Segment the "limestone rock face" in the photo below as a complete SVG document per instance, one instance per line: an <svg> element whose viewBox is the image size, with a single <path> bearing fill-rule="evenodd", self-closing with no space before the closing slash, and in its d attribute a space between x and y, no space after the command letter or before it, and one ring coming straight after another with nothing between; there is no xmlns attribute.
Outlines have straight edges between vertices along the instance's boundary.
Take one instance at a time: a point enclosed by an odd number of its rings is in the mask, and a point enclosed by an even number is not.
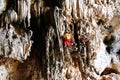
<svg viewBox="0 0 120 80"><path fill-rule="evenodd" d="M1 41L0 46L0 53L1 51L0 55L4 55L2 56L7 57L19 60L21 61L27 59L28 54L29 56L30 49L32 42L31 43L30 38L32 34L31 32L27 33L23 30L19 30L18 28L18 31L16 27L15 29L12 25L7 25L6 30L4 27L0 29L0 35L1 33L0 38L0 43Z"/></svg>
<svg viewBox="0 0 120 80"><path fill-rule="evenodd" d="M30 57L31 46L33 42L31 39L32 33L33 32L29 29L26 28L30 26L30 12L29 3L26 4L26 6L22 6L22 8L25 8L21 10L23 11L27 10L25 13L21 13L20 15L18 13L20 8L18 7L20 6L16 6L16 4L18 5L23 3L21 2L22 3L17 3L17 0L0 0L0 58L1 56L0 61L0 69L1 67L0 76L0 80L5 80L14 79L16 80L13 76L15 74L10 74L15 71L16 71L16 70L18 63L17 61L16 63L16 60L22 62L24 61L22 60L26 60L29 55ZM22 16L24 15L24 17L20 18L21 16L21 14L22 14ZM25 15L26 12L27 15ZM24 20L27 19L27 21ZM18 80L19 78L18 76L18 79L16 79Z"/></svg>
<svg viewBox="0 0 120 80"><path fill-rule="evenodd" d="M2 13L4 14L1 14L1 18L0 22L1 20L0 24L1 22L0 35L1 33L0 38L0 55L6 57L12 58L20 61L27 59L27 56L29 56L29 54L32 43L31 39L30 39L32 35L32 31L24 29L26 26L26 22L24 23L19 22L18 24L19 18L20 17L17 13L14 9L14 7L12 10L12 5L16 5L14 4L8 4L10 8L8 8L8 10ZM2 5L4 9L5 8L7 7L7 2L9 2L5 0L1 0L1 7ZM21 21L25 22L23 21L25 20L22 20L23 18L25 19L26 17L22 17L21 19ZM28 19L28 24L30 20L31 19ZM20 9L19 6L18 8Z"/></svg>
<svg viewBox="0 0 120 80"><path fill-rule="evenodd" d="M119 47L120 41L120 1L118 0L60 0L0 0L0 80L58 80L114 80L119 80L120 76L120 45ZM66 38L65 35L69 35Z"/></svg>

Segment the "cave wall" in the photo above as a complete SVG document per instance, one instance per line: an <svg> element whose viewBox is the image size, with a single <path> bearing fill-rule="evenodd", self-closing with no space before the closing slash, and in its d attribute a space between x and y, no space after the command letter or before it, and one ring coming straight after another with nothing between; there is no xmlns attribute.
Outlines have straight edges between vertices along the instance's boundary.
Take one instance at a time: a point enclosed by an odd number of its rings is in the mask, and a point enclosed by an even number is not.
<svg viewBox="0 0 120 80"><path fill-rule="evenodd" d="M119 45L120 41L119 33L120 33L119 25L120 19L120 1L118 0L61 0L0 0L0 58L0 80L69 80L120 80L120 63L119 61L120 49ZM71 46L64 47L64 35L69 32L71 39Z"/></svg>

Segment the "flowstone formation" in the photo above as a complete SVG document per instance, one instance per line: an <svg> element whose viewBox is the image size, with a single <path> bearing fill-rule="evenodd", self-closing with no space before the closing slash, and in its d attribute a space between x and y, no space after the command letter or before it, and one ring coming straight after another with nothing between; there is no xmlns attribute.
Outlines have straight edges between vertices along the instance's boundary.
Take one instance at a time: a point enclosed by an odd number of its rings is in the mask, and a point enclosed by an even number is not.
<svg viewBox="0 0 120 80"><path fill-rule="evenodd" d="M120 61L119 63L120 55L120 49L119 45L120 41L120 1L118 0L61 0L0 0L0 40L0 79L3 80L61 80L120 80Z"/></svg>

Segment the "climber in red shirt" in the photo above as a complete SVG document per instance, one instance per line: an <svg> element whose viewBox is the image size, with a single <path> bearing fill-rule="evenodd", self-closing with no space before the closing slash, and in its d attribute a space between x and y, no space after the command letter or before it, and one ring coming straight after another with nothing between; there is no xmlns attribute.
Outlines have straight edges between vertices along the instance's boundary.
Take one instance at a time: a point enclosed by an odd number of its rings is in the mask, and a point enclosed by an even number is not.
<svg viewBox="0 0 120 80"><path fill-rule="evenodd" d="M66 46L70 47L71 45L71 35L69 33L65 33L64 36L64 47L68 47Z"/></svg>

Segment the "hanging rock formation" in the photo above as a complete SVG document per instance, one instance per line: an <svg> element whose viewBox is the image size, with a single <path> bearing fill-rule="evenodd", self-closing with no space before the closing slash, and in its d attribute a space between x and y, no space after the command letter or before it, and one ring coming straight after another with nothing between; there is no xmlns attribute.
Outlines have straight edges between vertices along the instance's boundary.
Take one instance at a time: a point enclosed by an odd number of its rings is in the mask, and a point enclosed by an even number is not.
<svg viewBox="0 0 120 80"><path fill-rule="evenodd" d="M0 0L0 58L0 80L119 80L120 78L120 46L119 48L120 40L120 1L118 0L61 0Z"/></svg>

